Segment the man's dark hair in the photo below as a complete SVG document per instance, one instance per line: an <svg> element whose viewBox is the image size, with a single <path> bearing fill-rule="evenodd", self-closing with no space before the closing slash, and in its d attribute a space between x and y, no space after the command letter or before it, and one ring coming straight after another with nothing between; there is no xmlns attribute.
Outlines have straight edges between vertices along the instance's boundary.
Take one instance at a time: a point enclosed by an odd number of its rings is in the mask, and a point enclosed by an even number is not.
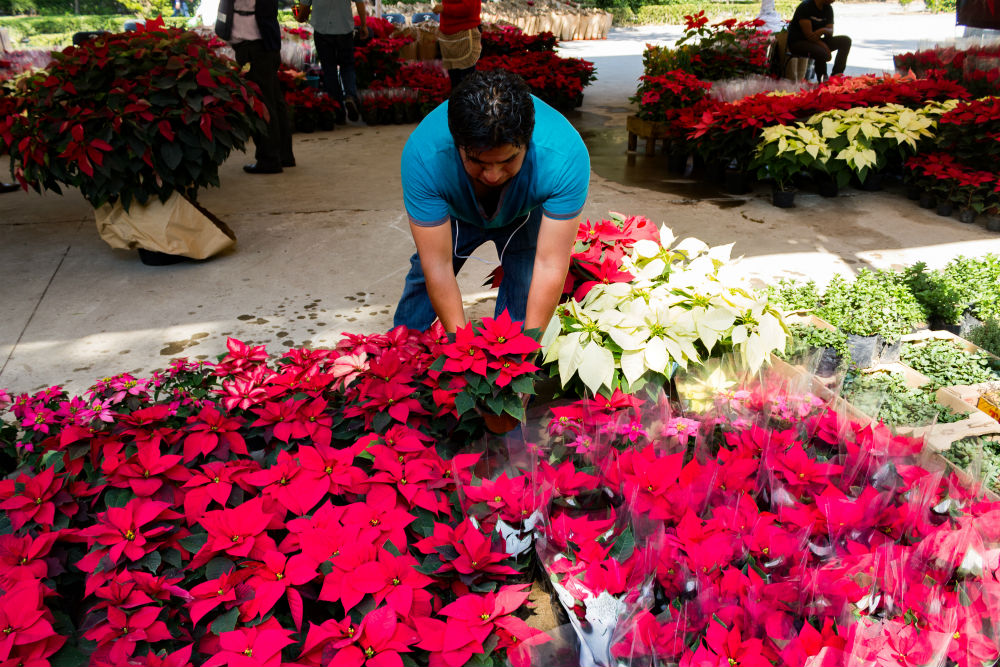
<svg viewBox="0 0 1000 667"><path fill-rule="evenodd" d="M506 145L526 147L530 142L534 126L534 107L530 89L520 76L506 70L499 69L488 71L476 71L468 75L450 96L448 110L448 125L456 146L478 152Z"/></svg>

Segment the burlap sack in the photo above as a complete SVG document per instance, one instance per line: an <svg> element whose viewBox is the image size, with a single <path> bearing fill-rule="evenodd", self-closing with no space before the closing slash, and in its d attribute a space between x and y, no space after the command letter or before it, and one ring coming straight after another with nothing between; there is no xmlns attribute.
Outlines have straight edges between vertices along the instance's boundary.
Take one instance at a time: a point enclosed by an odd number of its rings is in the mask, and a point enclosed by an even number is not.
<svg viewBox="0 0 1000 667"><path fill-rule="evenodd" d="M423 61L434 60L439 58L438 46L437 42L439 33L438 25L436 22L426 21L415 25L417 40L417 58Z"/></svg>
<svg viewBox="0 0 1000 667"><path fill-rule="evenodd" d="M155 200L146 205L133 204L128 212L119 203L102 206L94 211L98 234L113 248L133 250L138 248L197 259L205 259L235 245L236 237L227 225L206 210L193 204L176 192L165 204Z"/></svg>
<svg viewBox="0 0 1000 667"><path fill-rule="evenodd" d="M418 59L418 34L416 28L412 26L408 26L397 29L392 33L391 37L410 37L413 41L400 48L398 53L401 60L409 61Z"/></svg>

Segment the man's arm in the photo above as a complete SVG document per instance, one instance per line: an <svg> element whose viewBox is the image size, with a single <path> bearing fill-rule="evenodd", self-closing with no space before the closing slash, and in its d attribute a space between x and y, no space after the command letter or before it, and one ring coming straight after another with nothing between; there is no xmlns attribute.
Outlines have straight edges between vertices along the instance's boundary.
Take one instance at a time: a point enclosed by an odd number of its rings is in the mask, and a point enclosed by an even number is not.
<svg viewBox="0 0 1000 667"><path fill-rule="evenodd" d="M452 240L450 224L446 223L431 227L425 227L414 224L411 220L410 227L420 260L425 279L427 292L434 310L447 332L452 333L466 324L463 304L452 261Z"/></svg>
<svg viewBox="0 0 1000 667"><path fill-rule="evenodd" d="M367 26L367 15L366 4L364 0L357 0L355 5L359 19L359 37L362 39L367 39L369 32Z"/></svg>
<svg viewBox="0 0 1000 667"><path fill-rule="evenodd" d="M580 220L579 215L569 220L558 220L543 215L538 236L532 279L530 286L526 309L525 329L544 329L548 324L559 302L565 282Z"/></svg>

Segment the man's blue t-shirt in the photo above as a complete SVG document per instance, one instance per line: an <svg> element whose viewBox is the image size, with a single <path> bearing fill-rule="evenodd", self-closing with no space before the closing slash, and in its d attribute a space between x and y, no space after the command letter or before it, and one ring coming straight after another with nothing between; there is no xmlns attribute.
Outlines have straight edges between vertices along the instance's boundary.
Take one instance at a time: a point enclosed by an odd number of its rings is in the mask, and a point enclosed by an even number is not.
<svg viewBox="0 0 1000 667"><path fill-rule="evenodd" d="M535 111L535 127L521 170L505 186L495 215L489 219L485 218L475 196L472 183L466 172L448 127L446 101L429 114L411 134L402 152L401 171L405 208L412 222L420 226L437 226L455 218L487 229L507 226L541 205L544 216L556 219L572 219L582 211L588 191L590 172L589 154L579 134L559 112L533 96Z"/></svg>

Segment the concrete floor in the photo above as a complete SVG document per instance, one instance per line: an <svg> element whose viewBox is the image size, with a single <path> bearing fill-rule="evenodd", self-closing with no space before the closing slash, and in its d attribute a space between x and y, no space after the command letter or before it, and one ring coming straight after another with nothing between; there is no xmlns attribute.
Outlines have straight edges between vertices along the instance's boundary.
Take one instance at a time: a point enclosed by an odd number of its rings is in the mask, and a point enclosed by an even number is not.
<svg viewBox="0 0 1000 667"><path fill-rule="evenodd" d="M412 126L352 126L331 132L295 136L297 167L277 176L253 176L242 173L245 155L234 155L220 170L222 187L204 192L200 201L236 231L237 249L204 262L153 268L140 263L135 253L110 249L97 235L92 210L76 192L61 196L18 192L0 197L0 386L19 393L59 384L78 394L100 377L123 371L146 375L178 356L210 360L223 353L227 336L266 346L273 355L291 346L333 346L343 332L370 333L388 330L413 246L403 210L398 170L399 155ZM591 148L593 171L585 216L598 220L611 210L641 215L672 227L679 236L696 236L714 245L736 241L735 254L745 256L736 270L761 284L780 276L809 277L821 280L865 266L892 267L923 260L939 266L955 255L1000 252L1000 235L919 208L898 193L845 191L835 201L802 192L794 209L774 209L765 186L745 197L727 196L715 188L669 175L663 156L626 156L624 127L646 43L675 40L681 28L663 26L613 30L608 40L564 44L562 53L595 61L599 78L586 92L583 107L569 115ZM855 38L849 74L891 69L891 54L956 35L953 15L925 15L894 5L837 5L838 30ZM471 315L491 314L493 293L481 286L496 255L484 247L461 274L463 292ZM0 175L9 172L6 160L0 158Z"/></svg>

